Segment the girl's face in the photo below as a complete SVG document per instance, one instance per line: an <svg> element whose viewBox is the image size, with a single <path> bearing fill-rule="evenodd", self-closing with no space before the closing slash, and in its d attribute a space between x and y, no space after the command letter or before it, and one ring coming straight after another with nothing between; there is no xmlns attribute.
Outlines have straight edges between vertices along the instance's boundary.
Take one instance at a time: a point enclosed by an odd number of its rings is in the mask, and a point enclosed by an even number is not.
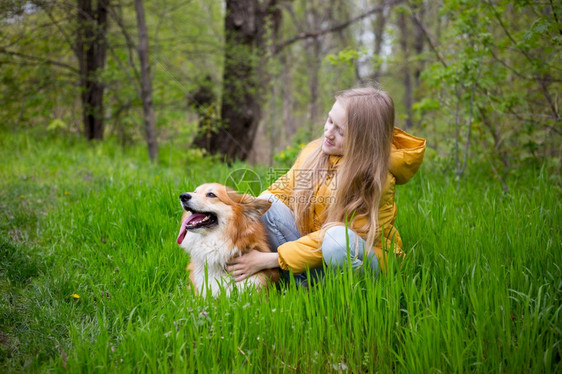
<svg viewBox="0 0 562 374"><path fill-rule="evenodd" d="M324 126L324 140L322 147L323 152L329 155L343 155L344 138L346 127L346 111L339 101L336 101L328 115L327 121Z"/></svg>

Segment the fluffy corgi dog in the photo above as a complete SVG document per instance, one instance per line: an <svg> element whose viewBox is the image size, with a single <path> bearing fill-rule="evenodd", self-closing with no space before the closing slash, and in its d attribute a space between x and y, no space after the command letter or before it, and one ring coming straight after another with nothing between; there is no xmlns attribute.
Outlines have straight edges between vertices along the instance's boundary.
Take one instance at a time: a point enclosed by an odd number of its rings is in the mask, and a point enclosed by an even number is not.
<svg viewBox="0 0 562 374"><path fill-rule="evenodd" d="M265 229L258 218L272 206L269 201L238 193L228 187L215 183L199 185L193 193L181 193L180 198L184 212L177 242L191 257L189 266L190 278L196 293L205 296L209 290L215 298L223 289L228 295L234 287L241 289L248 287L262 288L270 282L277 282L279 278L279 271L274 269L262 271L248 278L244 281L235 283L231 275L226 272L225 268L230 259L248 252L254 249L265 253L270 251L267 240Z"/></svg>

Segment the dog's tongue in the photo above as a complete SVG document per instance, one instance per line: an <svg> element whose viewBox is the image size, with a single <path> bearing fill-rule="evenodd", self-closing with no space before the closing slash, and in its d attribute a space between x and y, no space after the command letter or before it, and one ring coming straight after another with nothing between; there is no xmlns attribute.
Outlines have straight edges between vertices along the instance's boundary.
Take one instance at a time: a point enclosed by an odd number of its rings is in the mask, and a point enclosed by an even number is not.
<svg viewBox="0 0 562 374"><path fill-rule="evenodd" d="M189 217L187 219L182 222L178 237L177 238L177 243L181 245L187 233L187 231L186 227Z"/></svg>
<svg viewBox="0 0 562 374"><path fill-rule="evenodd" d="M177 243L181 245L187 234L187 226L190 222L195 221L199 221L203 220L206 216L203 214L192 214L186 218L182 223L177 240Z"/></svg>

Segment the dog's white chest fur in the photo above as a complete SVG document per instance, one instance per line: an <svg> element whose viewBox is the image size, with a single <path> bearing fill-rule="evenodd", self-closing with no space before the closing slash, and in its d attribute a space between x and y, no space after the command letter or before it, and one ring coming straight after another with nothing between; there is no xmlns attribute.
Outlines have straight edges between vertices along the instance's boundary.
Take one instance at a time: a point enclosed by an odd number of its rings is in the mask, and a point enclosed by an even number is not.
<svg viewBox="0 0 562 374"><path fill-rule="evenodd" d="M231 248L232 244L230 240L226 239L220 235L220 229L210 233L203 230L194 230L188 232L180 246L191 256L191 262L193 266L193 270L192 279L200 294L206 296L208 289L215 298L223 290L229 295L234 286L241 290L250 287L255 287L259 288L261 284L257 276L248 277L244 282L235 282L231 275L224 269L231 258L241 254L237 248Z"/></svg>

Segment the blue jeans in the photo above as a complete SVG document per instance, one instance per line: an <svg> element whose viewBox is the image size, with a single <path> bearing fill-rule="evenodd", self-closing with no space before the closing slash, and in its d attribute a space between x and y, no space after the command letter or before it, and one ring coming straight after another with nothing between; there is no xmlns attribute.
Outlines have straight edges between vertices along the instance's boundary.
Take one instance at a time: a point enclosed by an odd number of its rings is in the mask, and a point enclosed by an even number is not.
<svg viewBox="0 0 562 374"><path fill-rule="evenodd" d="M366 244L365 240L352 230L343 226L336 226L328 229L325 234L321 247L322 255L326 267L341 268L347 264L348 254L348 246L349 248L349 256L352 268L362 270L364 266L369 268L374 274L378 274L378 261L374 251L365 248ZM270 246L273 252L277 252L277 248L281 245L289 241L295 241L301 237L292 212L286 205L275 196L271 194L265 194L259 197L266 199L272 202L272 207L260 218L266 229ZM322 268L310 269L316 273L322 273Z"/></svg>

